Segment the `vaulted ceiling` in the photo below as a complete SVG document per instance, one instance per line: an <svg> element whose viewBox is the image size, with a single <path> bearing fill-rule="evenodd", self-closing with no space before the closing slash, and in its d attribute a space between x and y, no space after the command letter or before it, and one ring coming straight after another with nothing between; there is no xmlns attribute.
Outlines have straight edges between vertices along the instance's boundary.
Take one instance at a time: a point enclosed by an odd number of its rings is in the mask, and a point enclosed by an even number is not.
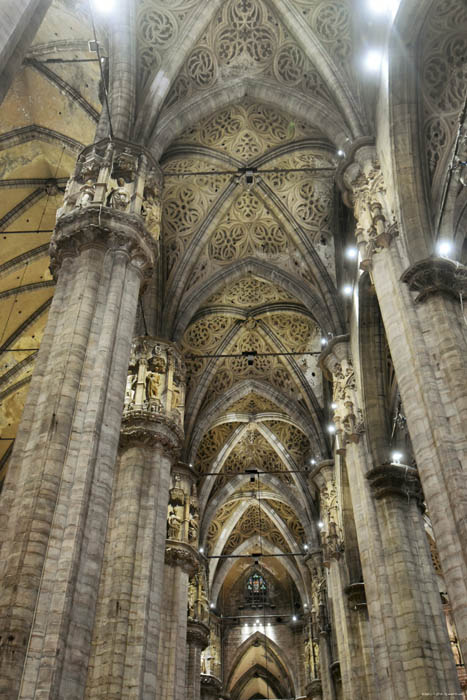
<svg viewBox="0 0 467 700"><path fill-rule="evenodd" d="M164 174L162 235L157 283L145 295L144 306L150 331L177 342L183 351L188 369L184 457L198 471L201 514L200 544L211 554L281 553L287 556L264 558L267 573L285 589L293 587L306 603L306 572L300 552L317 542L315 497L304 471L311 459L328 456L329 394L317 362L322 337L345 332L348 310L338 290L356 271L343 259L342 248L352 237L352 217L343 207L337 185L340 157L363 139L374 140L377 94L384 102L386 85L396 92L408 89L398 65L397 41L403 41L403 25L399 26L399 40L389 35L390 58L380 77L364 73L360 62L364 48L387 41L391 17L370 18L362 3L337 0L163 0L136 1L135 28L137 106L133 132L160 160ZM80 149L93 141L101 109L99 64L87 44L93 37L87 1L54 0L0 109L0 227L1 409L0 478L7 464L54 290L54 283L48 270L48 244L65 185ZM430 220L436 220L466 85L467 13L461 0L429 4L431 10L413 19L413 49L419 68L406 131L388 132L396 151L408 142L419 156L413 163ZM221 602L247 568L246 559L211 559L210 577L213 597ZM241 698L285 687L241 673L232 682ZM467 205L465 194L449 193L448 223L462 238ZM111 21L96 16L97 32L105 47ZM410 10L403 2L397 17L410 18ZM253 478L246 470L262 472Z"/></svg>

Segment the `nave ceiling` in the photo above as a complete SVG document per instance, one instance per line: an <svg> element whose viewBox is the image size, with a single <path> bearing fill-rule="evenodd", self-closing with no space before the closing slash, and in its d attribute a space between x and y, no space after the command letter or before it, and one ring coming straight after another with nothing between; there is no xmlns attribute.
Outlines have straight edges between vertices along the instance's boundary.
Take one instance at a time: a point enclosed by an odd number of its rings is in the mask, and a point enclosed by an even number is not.
<svg viewBox="0 0 467 700"><path fill-rule="evenodd" d="M317 503L304 468L329 454L329 388L317 363L322 337L345 332L348 309L338 290L355 272L343 258L343 248L352 237L352 218L343 205L338 185L340 160L335 152L373 135L378 79L362 76L358 57L371 36L385 37L384 20L365 21L360 4L334 0L213 0L209 3L187 0L142 0L136 3L137 104L134 133L160 160L164 176L158 286L151 284L144 298L145 321L152 333L179 343L187 366L184 460L198 470L202 546L217 555L254 552L285 553L287 557L264 559L265 572L285 593L294 589L304 605L306 572L302 558L292 554L317 541ZM101 108L102 89L95 53L88 51L92 32L86 2L54 1L0 110L1 231L0 290L1 343L0 424L3 436L14 439L54 290L54 282L49 271L48 245L67 179L81 148L93 141ZM419 178L431 219L436 218L466 79L467 15L462 2L431 3L431 12L420 26L417 55L421 67L412 118L418 121ZM216 603L228 599L229 591L247 570L246 559L212 560L210 580ZM467 202L450 194L448 219L457 223L460 241ZM257 679L246 679L238 698L263 691ZM0 475L7 470L11 441L0 442ZM107 19L97 18L97 32L107 47ZM264 472L251 483L245 468ZM388 81L398 87L389 65ZM256 353L252 363L241 353Z"/></svg>

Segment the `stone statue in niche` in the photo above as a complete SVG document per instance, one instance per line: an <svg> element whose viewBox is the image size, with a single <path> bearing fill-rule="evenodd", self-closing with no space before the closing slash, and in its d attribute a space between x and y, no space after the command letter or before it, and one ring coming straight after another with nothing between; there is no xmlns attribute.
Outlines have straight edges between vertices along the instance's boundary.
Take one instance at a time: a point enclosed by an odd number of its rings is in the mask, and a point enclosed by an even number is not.
<svg viewBox="0 0 467 700"><path fill-rule="evenodd" d="M114 178L122 179L127 182L133 182L135 178L138 168L138 160L137 156L127 149L125 149L116 157L112 174Z"/></svg>
<svg viewBox="0 0 467 700"><path fill-rule="evenodd" d="M169 511L167 523L168 529L167 535L169 539L174 540L180 540L182 522L180 518L178 517L174 508L169 506Z"/></svg>
<svg viewBox="0 0 467 700"><path fill-rule="evenodd" d="M80 192L77 201L77 206L82 207L86 207L92 202L94 198L95 186L90 178L80 189Z"/></svg>
<svg viewBox="0 0 467 700"><path fill-rule="evenodd" d="M116 209L120 211L126 211L130 201L130 196L125 187L125 183L124 179L120 177L117 181L117 187L112 189L107 198L107 204Z"/></svg>
<svg viewBox="0 0 467 700"><path fill-rule="evenodd" d="M136 370L130 366L129 371L127 378L127 382L126 387L124 404L126 406L134 402L135 396L136 387L138 376Z"/></svg>
<svg viewBox="0 0 467 700"><path fill-rule="evenodd" d="M196 544L198 539L199 525L199 512L197 507L193 505L190 505L190 517L188 529L188 538L190 544Z"/></svg>
<svg viewBox="0 0 467 700"><path fill-rule="evenodd" d="M158 373L148 369L146 376L146 396L149 401L157 399L160 391L160 385L161 375Z"/></svg>
<svg viewBox="0 0 467 700"><path fill-rule="evenodd" d="M89 182L87 181L95 182L98 177L99 171L102 166L102 158L94 152L92 152L87 154L86 159L81 164L78 169L77 176L76 176L79 182Z"/></svg>
<svg viewBox="0 0 467 700"><path fill-rule="evenodd" d="M161 227L161 209L160 205L156 200L153 193L145 188L145 197L142 204L141 210L141 214L145 221L145 225L148 232L150 233L154 240L158 241L160 237Z"/></svg>

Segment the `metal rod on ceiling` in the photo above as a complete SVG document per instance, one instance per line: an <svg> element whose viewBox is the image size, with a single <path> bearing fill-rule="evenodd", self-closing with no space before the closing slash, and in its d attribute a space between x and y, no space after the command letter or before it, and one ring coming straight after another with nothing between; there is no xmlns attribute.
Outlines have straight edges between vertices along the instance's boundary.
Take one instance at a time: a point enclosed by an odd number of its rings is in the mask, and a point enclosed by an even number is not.
<svg viewBox="0 0 467 700"><path fill-rule="evenodd" d="M207 559L216 559L239 558L251 558L255 559L264 558L278 557L301 556L307 556L308 552L306 551L302 552L278 553L272 554L260 553L237 555L231 554L209 555L205 555Z"/></svg>
<svg viewBox="0 0 467 700"><path fill-rule="evenodd" d="M11 235L35 233L52 233L54 229L49 229L41 230L43 229L38 229L36 230L29 230L7 231L2 231L1 230L0 235L6 236L4 235Z"/></svg>
<svg viewBox="0 0 467 700"><path fill-rule="evenodd" d="M246 175L248 169L239 169L237 170L232 170L214 171L216 170L195 172L187 171L179 173L165 173L163 177L167 178L174 177L197 176L229 175ZM270 169L252 170L253 175L258 174L270 174L296 172L327 172L334 173L336 169L335 167L312 168L303 167L305 168L288 168Z"/></svg>
<svg viewBox="0 0 467 700"><path fill-rule="evenodd" d="M322 351L287 352L274 352L264 353L253 351L249 352L244 350L242 353L222 354L213 354L199 355L189 354L185 355L185 359L200 359L223 358L244 358L248 359L252 358L261 357L287 356L320 355Z"/></svg>

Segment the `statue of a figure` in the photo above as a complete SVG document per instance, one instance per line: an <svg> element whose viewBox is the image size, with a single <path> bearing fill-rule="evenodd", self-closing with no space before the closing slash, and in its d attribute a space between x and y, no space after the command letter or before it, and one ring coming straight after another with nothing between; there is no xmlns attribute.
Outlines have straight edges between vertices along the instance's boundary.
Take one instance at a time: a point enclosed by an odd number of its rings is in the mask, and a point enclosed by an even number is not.
<svg viewBox="0 0 467 700"><path fill-rule="evenodd" d="M125 395L125 399L124 403L127 405L134 401L136 384L137 382L137 373L129 373L127 377L127 382Z"/></svg>
<svg viewBox="0 0 467 700"><path fill-rule="evenodd" d="M160 374L157 373L149 369L146 374L146 398L149 400L158 398L158 396L160 385Z"/></svg>
<svg viewBox="0 0 467 700"><path fill-rule="evenodd" d="M125 182L123 178L118 178L117 183L118 187L111 190L106 202L112 207L118 210L122 211L126 210L130 201L130 197L125 187Z"/></svg>
<svg viewBox="0 0 467 700"><path fill-rule="evenodd" d="M156 202L152 194L148 193L143 201L141 209L141 214L145 220L145 225L147 230L157 242L160 238L161 222L161 214L160 207Z"/></svg>
<svg viewBox="0 0 467 700"><path fill-rule="evenodd" d="M178 517L174 509L172 508L168 516L168 538L174 540L178 540L180 536L181 528L181 521Z"/></svg>
<svg viewBox="0 0 467 700"><path fill-rule="evenodd" d="M94 195L95 187L92 180L87 180L87 182L80 188L80 192L79 196L77 200L77 205L81 207L87 206L93 201Z"/></svg>
<svg viewBox="0 0 467 700"><path fill-rule="evenodd" d="M188 534L188 538L190 543L192 544L197 542L198 534L198 521L193 518L189 520Z"/></svg>

